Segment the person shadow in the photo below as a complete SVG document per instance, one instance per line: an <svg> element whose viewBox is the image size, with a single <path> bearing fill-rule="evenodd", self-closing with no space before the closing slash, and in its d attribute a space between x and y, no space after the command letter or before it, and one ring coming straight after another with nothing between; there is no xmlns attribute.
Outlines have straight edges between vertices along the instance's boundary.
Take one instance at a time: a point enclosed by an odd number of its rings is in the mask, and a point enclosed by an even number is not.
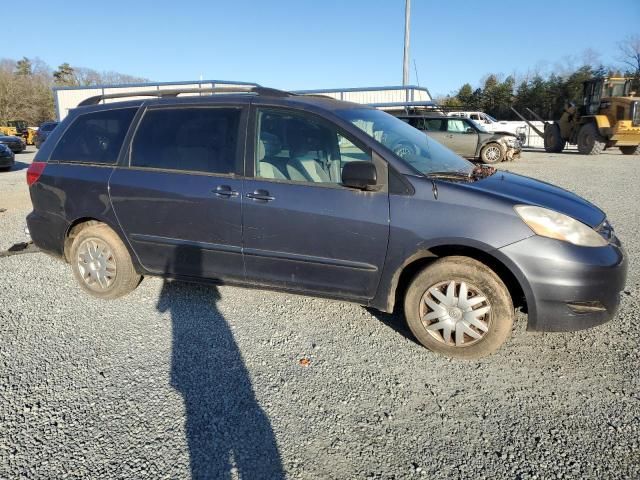
<svg viewBox="0 0 640 480"><path fill-rule="evenodd" d="M284 478L278 447L269 419L256 400L248 372L229 326L217 307L221 297L217 287L197 286L165 279L157 305L157 311L170 312L172 324L172 351L171 384L183 397L186 413L185 427L193 479L217 479L234 478L257 479L277 479ZM189 247L177 247L167 271L174 274L181 271L182 264L194 267L189 273L195 276L201 267L201 252Z"/></svg>

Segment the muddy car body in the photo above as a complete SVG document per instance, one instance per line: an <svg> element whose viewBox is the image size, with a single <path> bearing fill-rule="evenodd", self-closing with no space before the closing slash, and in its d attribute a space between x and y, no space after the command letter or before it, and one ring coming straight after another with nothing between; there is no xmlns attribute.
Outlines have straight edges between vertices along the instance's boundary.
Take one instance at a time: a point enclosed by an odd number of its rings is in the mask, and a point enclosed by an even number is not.
<svg viewBox="0 0 640 480"><path fill-rule="evenodd" d="M112 300L137 288L143 275L250 286L350 301L386 312L401 308L414 335L426 347L451 357L474 358L495 352L511 333L515 306L527 308L529 330L563 331L584 329L607 321L615 314L626 277L627 263L624 251L603 211L578 196L554 186L485 166L475 166L416 129L380 110L328 98L303 96L256 87L232 94L176 98L176 90L144 93L167 98L99 104L106 96L96 96L69 114L38 152L26 175L34 210L26 218L34 245L69 262L80 287L95 297Z"/></svg>

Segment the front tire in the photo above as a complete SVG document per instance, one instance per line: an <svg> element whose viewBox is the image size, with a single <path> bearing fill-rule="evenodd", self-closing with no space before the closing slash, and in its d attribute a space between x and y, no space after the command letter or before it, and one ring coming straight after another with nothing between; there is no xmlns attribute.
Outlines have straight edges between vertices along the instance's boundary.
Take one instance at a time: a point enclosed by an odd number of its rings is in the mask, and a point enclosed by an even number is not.
<svg viewBox="0 0 640 480"><path fill-rule="evenodd" d="M480 155L482 161L487 164L493 164L501 162L505 159L505 153L502 147L497 143L489 143L482 148Z"/></svg>
<svg viewBox="0 0 640 480"><path fill-rule="evenodd" d="M415 336L422 345L435 352L452 358L471 359L484 357L496 352L511 334L515 313L511 297L507 288L499 277L485 265L469 257L452 256L439 259L430 265L417 275L410 285L405 296L404 309L408 325Z"/></svg>
<svg viewBox="0 0 640 480"><path fill-rule="evenodd" d="M640 145L636 146L623 146L619 147L623 155L640 155Z"/></svg>
<svg viewBox="0 0 640 480"><path fill-rule="evenodd" d="M74 275L82 289L94 297L105 299L114 299L129 293L135 289L140 282L141 276L136 272L127 249L117 234L108 226L104 224L95 224L82 229L74 239L71 246L70 261Z"/></svg>
<svg viewBox="0 0 640 480"><path fill-rule="evenodd" d="M606 139L600 135L600 133L597 127L594 123L588 123L582 126L578 134L577 143L578 149L581 154L590 155L597 155L603 152L606 146Z"/></svg>

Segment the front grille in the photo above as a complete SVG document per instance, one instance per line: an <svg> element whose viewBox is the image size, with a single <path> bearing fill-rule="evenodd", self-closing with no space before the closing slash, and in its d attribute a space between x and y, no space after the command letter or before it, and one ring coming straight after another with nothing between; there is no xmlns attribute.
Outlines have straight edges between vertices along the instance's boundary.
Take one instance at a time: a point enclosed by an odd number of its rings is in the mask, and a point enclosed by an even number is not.
<svg viewBox="0 0 640 480"><path fill-rule="evenodd" d="M632 106L633 117L632 118L632 122L634 126L640 126L640 102L636 101L635 101Z"/></svg>

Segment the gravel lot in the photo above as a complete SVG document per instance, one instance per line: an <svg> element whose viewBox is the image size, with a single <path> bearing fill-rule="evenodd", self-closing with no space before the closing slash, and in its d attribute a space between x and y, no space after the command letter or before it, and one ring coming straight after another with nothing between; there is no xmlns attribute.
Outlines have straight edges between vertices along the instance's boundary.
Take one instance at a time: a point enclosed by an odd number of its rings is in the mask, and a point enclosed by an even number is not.
<svg viewBox="0 0 640 480"><path fill-rule="evenodd" d="M592 158L570 153L553 155L525 151L521 159L504 167L572 189L605 209L630 255L630 272L619 315L612 323L587 331L563 334L534 334L525 332L525 316L520 314L511 339L496 355L478 362L451 361L433 354L414 343L399 317L377 314L352 304L229 287L204 287L146 278L131 296L107 303L82 294L66 265L39 252L0 258L0 478L187 478L193 470L194 478L501 478L640 478L640 381L638 345L640 338L640 158L613 153ZM0 251L23 239L22 228L30 206L24 176L32 154L20 154L17 171L0 174L0 236Z"/></svg>

